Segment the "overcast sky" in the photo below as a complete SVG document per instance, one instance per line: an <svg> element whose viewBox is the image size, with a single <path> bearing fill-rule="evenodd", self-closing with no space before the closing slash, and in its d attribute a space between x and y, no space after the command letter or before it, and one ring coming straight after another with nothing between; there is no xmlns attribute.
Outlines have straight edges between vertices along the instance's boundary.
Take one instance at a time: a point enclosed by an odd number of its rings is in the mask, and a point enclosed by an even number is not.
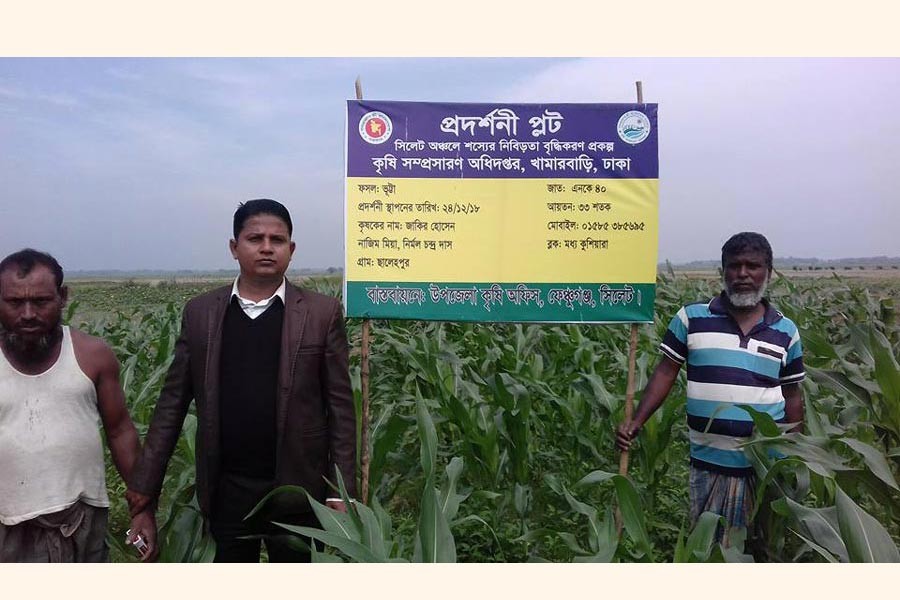
<svg viewBox="0 0 900 600"><path fill-rule="evenodd" d="M235 266L227 249L233 211L241 200L271 196L287 205L295 219L295 268L343 265L343 151L345 99L354 97L354 79L360 75L367 99L476 102L635 102L634 81L643 80L645 102L659 103L660 217L659 259L676 262L716 258L725 239L738 230L756 230L768 235L777 256L834 258L900 254L900 63L898 59L155 59L22 59L0 59L0 256L29 245L55 254L66 269L215 269Z"/></svg>

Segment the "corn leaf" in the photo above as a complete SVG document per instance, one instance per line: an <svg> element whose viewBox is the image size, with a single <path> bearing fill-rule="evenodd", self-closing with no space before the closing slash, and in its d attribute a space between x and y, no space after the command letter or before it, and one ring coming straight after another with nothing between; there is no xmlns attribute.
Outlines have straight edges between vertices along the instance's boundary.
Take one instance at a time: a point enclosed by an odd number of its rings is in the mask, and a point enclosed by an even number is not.
<svg viewBox="0 0 900 600"><path fill-rule="evenodd" d="M720 523L724 523L724 519L715 513L707 512L703 512L698 519L693 529L685 542L684 553L685 562L703 562L707 561L714 546L717 529Z"/></svg>
<svg viewBox="0 0 900 600"><path fill-rule="evenodd" d="M848 446L863 456L866 464L875 475L893 489L900 491L897 483L884 456L875 448L861 441L851 438L842 438L838 440Z"/></svg>
<svg viewBox="0 0 900 600"><path fill-rule="evenodd" d="M458 457L453 457L445 469L446 479L440 494L440 509L445 518L448 522L453 520L456 516L461 502L467 498L469 494L459 494L456 492L459 478L464 468L464 462L462 458Z"/></svg>
<svg viewBox="0 0 900 600"><path fill-rule="evenodd" d="M843 392L849 397L854 399L864 406L871 408L872 404L870 393L862 387L852 382L847 375L839 371L809 368L808 371L814 380L827 386L836 391Z"/></svg>
<svg viewBox="0 0 900 600"><path fill-rule="evenodd" d="M873 327L870 332L870 346L873 356L875 377L886 399L895 404L900 404L900 369L889 341L882 333Z"/></svg>
<svg viewBox="0 0 900 600"><path fill-rule="evenodd" d="M577 488L596 483L599 483L607 481L613 478L616 474L599 470L595 470L584 477L573 486Z"/></svg>
<svg viewBox="0 0 900 600"><path fill-rule="evenodd" d="M788 531L789 531L801 539L808 546L829 562L832 563L836 563L840 562L834 555L823 547L817 544L800 533L788 527Z"/></svg>
<svg viewBox="0 0 900 600"><path fill-rule="evenodd" d="M421 465L427 479L433 478L435 468L437 452L437 436L433 420L417 388L417 397L416 401L417 419L420 441L420 455Z"/></svg>
<svg viewBox="0 0 900 600"><path fill-rule="evenodd" d="M303 526L300 526L278 522L273 522L273 524L293 533L309 537L317 540L342 552L353 561L366 563L379 562L376 556L360 542L346 537L340 533L332 531Z"/></svg>
<svg viewBox="0 0 900 600"><path fill-rule="evenodd" d="M653 550L645 525L643 515L643 509L640 498L632 484L628 479L620 475L615 475L613 479L615 487L619 508L621 512L624 526L629 535L652 563L653 559Z"/></svg>
<svg viewBox="0 0 900 600"><path fill-rule="evenodd" d="M414 555L414 560L427 563L456 562L456 556L455 543L447 521L440 509L438 496L433 484L432 478L428 477L422 494L421 505Z"/></svg>
<svg viewBox="0 0 900 600"><path fill-rule="evenodd" d="M818 545L824 548L831 554L838 557L842 562L847 562L849 558L847 548L838 521L837 509L833 507L821 508L812 508L804 506L788 498L781 498L772 503L772 508L779 514L793 517L800 525L805 538L810 539Z"/></svg>
<svg viewBox="0 0 900 600"><path fill-rule="evenodd" d="M837 487L836 504L838 521L842 535L847 547L849 558L852 562L900 562L900 553L887 531L873 518L857 504L841 489Z"/></svg>

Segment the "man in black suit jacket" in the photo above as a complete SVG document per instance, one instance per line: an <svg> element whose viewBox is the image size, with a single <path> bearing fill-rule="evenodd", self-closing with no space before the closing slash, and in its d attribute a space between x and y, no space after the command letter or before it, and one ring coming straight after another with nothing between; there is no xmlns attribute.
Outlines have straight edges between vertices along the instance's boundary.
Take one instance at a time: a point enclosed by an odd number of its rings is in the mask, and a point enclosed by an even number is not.
<svg viewBox="0 0 900 600"><path fill-rule="evenodd" d="M191 299L184 308L181 331L169 371L126 494L132 515L132 530L150 539L151 550L144 560L153 560L157 555L154 513L166 470L191 401L196 400L198 424L196 439L197 487L200 506L217 546L216 562L258 562L261 541L238 539L248 535L271 535L279 532L272 524L242 520L267 492L282 484L302 485L314 498L338 510L347 510L325 482L333 481L336 464L351 496L355 494L356 422L348 366L348 347L341 307L338 299L291 286L284 276L295 248L290 216L283 204L262 198L241 204L234 216L234 238L230 242L231 253L241 267L234 284ZM306 525L316 524L309 505L284 510L277 520ZM297 553L267 538L270 561L309 560L309 554Z"/></svg>

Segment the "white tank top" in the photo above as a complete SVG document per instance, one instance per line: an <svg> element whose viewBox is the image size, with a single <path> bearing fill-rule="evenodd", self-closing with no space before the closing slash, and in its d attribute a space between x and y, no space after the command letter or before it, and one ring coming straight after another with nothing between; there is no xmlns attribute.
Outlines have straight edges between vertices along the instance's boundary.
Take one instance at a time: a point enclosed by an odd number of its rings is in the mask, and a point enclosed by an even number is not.
<svg viewBox="0 0 900 600"><path fill-rule="evenodd" d="M11 525L67 508L79 500L96 507L108 507L103 448L99 430L100 422L94 384L79 367L75 356L69 328L64 326L60 354L55 363L41 375L28 375L17 371L0 351L0 523Z"/></svg>

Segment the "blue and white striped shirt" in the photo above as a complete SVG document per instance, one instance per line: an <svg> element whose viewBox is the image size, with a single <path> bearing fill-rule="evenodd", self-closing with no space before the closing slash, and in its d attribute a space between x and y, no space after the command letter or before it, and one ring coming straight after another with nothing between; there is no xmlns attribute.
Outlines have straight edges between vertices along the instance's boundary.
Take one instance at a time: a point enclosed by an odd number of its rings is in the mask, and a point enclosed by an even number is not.
<svg viewBox="0 0 900 600"><path fill-rule="evenodd" d="M770 415L777 421L785 420L785 402L781 386L800 382L805 378L800 337L796 325L764 300L765 314L746 336L727 310L727 301L723 294L706 303L696 303L682 307L672 320L660 346L666 356L679 364L687 363L687 410L692 464L701 468L737 475L753 473L750 463L739 446L752 433L753 423L749 414L737 406L746 405Z"/></svg>

